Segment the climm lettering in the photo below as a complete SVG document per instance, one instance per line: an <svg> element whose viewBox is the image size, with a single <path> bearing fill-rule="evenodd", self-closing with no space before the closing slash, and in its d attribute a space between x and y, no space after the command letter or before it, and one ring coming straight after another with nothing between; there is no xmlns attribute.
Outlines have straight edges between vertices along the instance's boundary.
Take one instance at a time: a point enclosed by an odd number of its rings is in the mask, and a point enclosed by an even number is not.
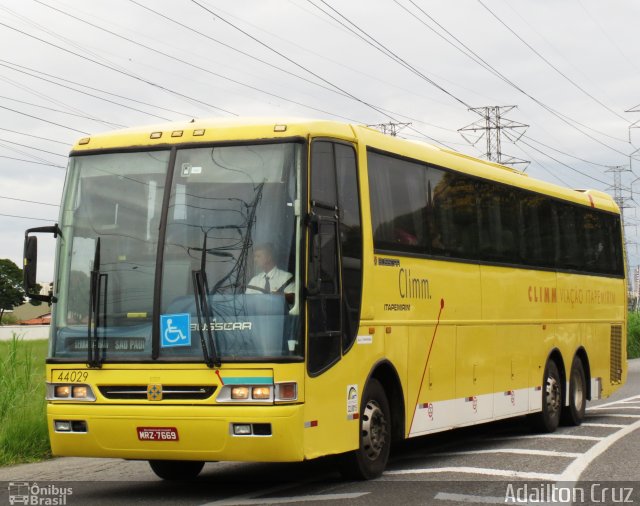
<svg viewBox="0 0 640 506"><path fill-rule="evenodd" d="M425 278L412 277L410 269L401 268L399 271L399 291L401 298L426 299L430 299L431 297L429 284L429 280Z"/></svg>
<svg viewBox="0 0 640 506"><path fill-rule="evenodd" d="M528 291L529 302L540 303L557 303L557 289L554 287L545 287L529 286Z"/></svg>

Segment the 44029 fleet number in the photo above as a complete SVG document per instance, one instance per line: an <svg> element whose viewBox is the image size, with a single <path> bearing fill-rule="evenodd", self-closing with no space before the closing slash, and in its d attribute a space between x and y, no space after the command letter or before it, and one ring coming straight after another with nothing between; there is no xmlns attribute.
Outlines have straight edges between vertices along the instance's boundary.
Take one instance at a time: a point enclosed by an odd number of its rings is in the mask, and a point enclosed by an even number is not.
<svg viewBox="0 0 640 506"><path fill-rule="evenodd" d="M82 383L87 381L88 377L88 372L80 370L54 370L53 373L53 380L59 382Z"/></svg>

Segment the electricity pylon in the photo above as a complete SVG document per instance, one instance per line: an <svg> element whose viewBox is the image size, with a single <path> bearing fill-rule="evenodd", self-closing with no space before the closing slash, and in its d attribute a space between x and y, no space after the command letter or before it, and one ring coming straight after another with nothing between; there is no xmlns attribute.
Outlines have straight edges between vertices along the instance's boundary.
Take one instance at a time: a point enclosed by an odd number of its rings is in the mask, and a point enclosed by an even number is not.
<svg viewBox="0 0 640 506"><path fill-rule="evenodd" d="M485 155L486 159L500 164L507 165L529 164L529 161L524 160L502 152L502 136L505 130L514 130L518 135L513 138L507 137L510 141L515 142L520 139L525 132L529 125L517 122L504 117L508 113L513 110L517 106L487 106L468 109L480 115L481 119L469 125L458 130L458 131L466 141L475 146L478 142L484 138L486 142L486 150ZM471 138L463 132L482 132L476 139Z"/></svg>

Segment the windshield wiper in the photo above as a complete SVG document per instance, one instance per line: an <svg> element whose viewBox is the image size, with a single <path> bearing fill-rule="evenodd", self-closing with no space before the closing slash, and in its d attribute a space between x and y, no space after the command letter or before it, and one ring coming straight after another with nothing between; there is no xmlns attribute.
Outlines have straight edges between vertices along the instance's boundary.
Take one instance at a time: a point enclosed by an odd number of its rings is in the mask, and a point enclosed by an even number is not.
<svg viewBox="0 0 640 506"><path fill-rule="evenodd" d="M100 238L97 238L93 267L90 273L90 290L87 343L88 343L88 354L87 363L89 367L101 367L106 351L106 324L107 302L106 298L108 278L107 274L100 273L100 255L101 245ZM99 343L98 329L102 325L104 329L103 334L103 338L102 355ZM103 288L105 295L104 297L102 319L100 314L101 294Z"/></svg>
<svg viewBox="0 0 640 506"><path fill-rule="evenodd" d="M203 354L205 362L209 368L220 367L221 363L220 359L218 355L212 330L212 325L211 312L208 297L208 283L206 274L207 236L205 232L201 256L201 262L200 269L192 272L196 310L198 322L198 326ZM206 329L206 339L205 336L205 327Z"/></svg>

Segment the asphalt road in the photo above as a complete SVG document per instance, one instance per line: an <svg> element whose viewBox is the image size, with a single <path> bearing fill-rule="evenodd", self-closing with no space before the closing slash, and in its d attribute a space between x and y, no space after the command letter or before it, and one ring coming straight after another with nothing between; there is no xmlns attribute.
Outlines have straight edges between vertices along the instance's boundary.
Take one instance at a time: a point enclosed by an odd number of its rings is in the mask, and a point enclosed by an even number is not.
<svg viewBox="0 0 640 506"><path fill-rule="evenodd" d="M421 505L513 504L520 500L536 503L558 504L563 499L572 499L574 504L617 504L632 501L640 504L640 360L630 361L628 383L608 400L589 403L585 422L579 427L562 427L552 435L532 435L521 419L478 426L408 441L394 451L387 470L381 478L366 482L346 482L337 474L334 460L325 459L297 464L208 463L196 481L170 484L156 478L146 463L107 459L61 458L45 462L0 469L0 504L9 504L11 496L19 501L31 495L29 504L100 505L125 504L228 505L280 504Z"/></svg>

